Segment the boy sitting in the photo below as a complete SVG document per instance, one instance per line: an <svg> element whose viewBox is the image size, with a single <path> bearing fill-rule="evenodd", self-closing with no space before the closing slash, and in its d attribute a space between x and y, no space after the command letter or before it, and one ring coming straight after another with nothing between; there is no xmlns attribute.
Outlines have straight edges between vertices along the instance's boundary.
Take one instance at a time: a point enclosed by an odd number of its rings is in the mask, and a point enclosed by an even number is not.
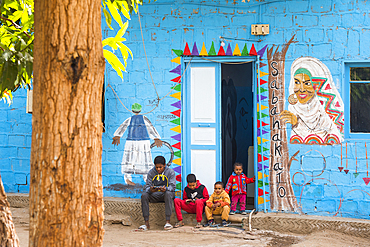
<svg viewBox="0 0 370 247"><path fill-rule="evenodd" d="M175 198L174 202L176 215L177 215L178 222L175 224L175 228L183 226L185 224L181 221L183 220L181 209L187 212L187 213L196 214L196 218L197 222L196 229L201 227L202 216L204 208L205 202L209 199L209 195L207 190L205 186L201 184L194 174L189 174L187 177L187 182L188 184L184 190L183 195L183 200L179 199L180 198Z"/></svg>
<svg viewBox="0 0 370 247"><path fill-rule="evenodd" d="M245 177L247 176L243 173L243 169L242 164L238 162L234 164L234 171L228 180L225 191L229 194L229 192L232 188L231 209L230 215L231 215L235 214L236 208L238 201L239 201L240 210L244 216L246 213L245 209L246 207L246 201L247 189L246 185L250 183L254 183L255 181L255 177L251 178Z"/></svg>
<svg viewBox="0 0 370 247"><path fill-rule="evenodd" d="M223 183L219 181L215 183L214 187L214 191L213 193L207 201L206 204L205 211L208 222L209 223L204 226L209 226L213 224L214 224L214 220L213 215L220 215L221 213L222 222L222 226L227 226L227 222L229 215L230 209L229 204L230 206L230 199L228 193L225 192L223 187Z"/></svg>

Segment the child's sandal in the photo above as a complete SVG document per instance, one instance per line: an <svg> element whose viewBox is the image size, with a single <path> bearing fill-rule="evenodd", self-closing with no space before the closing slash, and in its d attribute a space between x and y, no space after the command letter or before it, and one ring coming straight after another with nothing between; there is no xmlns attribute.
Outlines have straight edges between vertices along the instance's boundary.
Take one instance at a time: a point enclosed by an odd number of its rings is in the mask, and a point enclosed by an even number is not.
<svg viewBox="0 0 370 247"><path fill-rule="evenodd" d="M202 225L199 221L195 227L196 228L201 228L202 226Z"/></svg>

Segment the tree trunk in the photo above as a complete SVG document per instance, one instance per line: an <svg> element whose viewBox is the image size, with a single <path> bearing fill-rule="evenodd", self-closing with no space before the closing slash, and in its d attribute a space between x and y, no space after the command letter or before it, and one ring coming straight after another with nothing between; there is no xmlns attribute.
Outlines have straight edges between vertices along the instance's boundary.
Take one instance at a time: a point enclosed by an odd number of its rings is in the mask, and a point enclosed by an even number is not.
<svg viewBox="0 0 370 247"><path fill-rule="evenodd" d="M12 218L12 215L10 210L10 206L7 200L7 198L3 185L2 180L0 175L0 246L9 247L15 247L19 246L19 240L16 233Z"/></svg>
<svg viewBox="0 0 370 247"><path fill-rule="evenodd" d="M30 230L29 246L101 246L103 239L103 194L101 169L102 139L102 124L101 117L102 95L105 62L102 50L101 17L101 0L50 0L46 1L36 0L35 5L34 81L33 121L31 163L30 212Z"/></svg>
<svg viewBox="0 0 370 247"><path fill-rule="evenodd" d="M293 159L298 153L294 154L291 160L289 160L288 142L285 122L281 121L279 115L284 110L285 94L285 70L285 56L288 49L294 38L294 36L284 46L280 52L278 46L273 53L275 46L267 50L269 69L269 102L270 118L271 140L270 175L270 203L272 211L288 211L295 212L300 211L291 183L290 172L290 166Z"/></svg>

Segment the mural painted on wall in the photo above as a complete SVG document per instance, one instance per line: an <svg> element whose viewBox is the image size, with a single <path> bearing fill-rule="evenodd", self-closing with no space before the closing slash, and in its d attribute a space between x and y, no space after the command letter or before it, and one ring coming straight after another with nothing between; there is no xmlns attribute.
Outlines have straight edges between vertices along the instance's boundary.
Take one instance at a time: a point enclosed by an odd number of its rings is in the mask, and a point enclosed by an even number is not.
<svg viewBox="0 0 370 247"><path fill-rule="evenodd" d="M291 77L290 81L288 102L289 102L288 110L284 110L280 115L281 120L291 124L292 128L290 140L291 144L314 144L327 145L338 144L343 141L344 111L343 102L335 86L330 72L326 65L316 58L310 57L302 57L295 60L291 67Z"/></svg>
<svg viewBox="0 0 370 247"><path fill-rule="evenodd" d="M145 184L149 170L153 168L154 166L151 153L151 146L150 139L153 139L156 147L161 147L162 143L161 138L157 131L150 121L146 116L140 114L142 107L139 103L134 103L132 106L132 111L134 115L123 122L115 132L112 144L115 145L120 145L120 138L122 137L126 130L128 131L121 166L121 171L124 176L125 184L135 186L135 184L132 180L132 174L141 174Z"/></svg>

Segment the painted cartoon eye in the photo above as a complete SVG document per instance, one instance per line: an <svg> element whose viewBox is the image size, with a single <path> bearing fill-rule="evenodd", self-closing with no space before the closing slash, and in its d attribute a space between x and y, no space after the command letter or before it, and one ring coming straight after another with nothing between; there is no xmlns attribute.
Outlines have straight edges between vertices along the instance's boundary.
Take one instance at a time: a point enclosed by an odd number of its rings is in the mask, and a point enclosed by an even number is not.
<svg viewBox="0 0 370 247"><path fill-rule="evenodd" d="M296 79L295 80L295 84L300 84L300 81Z"/></svg>

